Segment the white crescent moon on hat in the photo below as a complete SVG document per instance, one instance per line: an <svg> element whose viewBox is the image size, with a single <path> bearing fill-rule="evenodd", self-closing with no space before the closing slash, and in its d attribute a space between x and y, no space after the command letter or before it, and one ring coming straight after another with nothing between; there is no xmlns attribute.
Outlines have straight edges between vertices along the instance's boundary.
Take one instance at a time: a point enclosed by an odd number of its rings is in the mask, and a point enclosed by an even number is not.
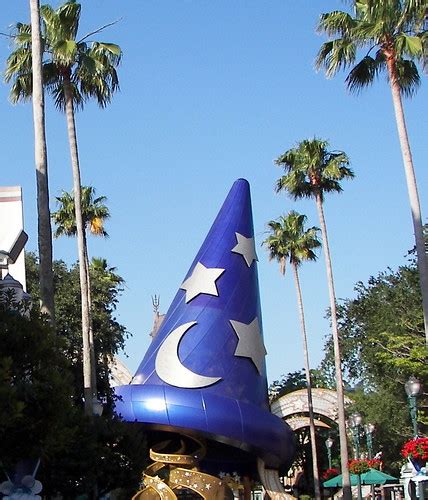
<svg viewBox="0 0 428 500"><path fill-rule="evenodd" d="M161 345L157 353L155 363L155 368L158 375L163 381L172 386L183 388L199 388L209 386L222 379L220 377L210 377L197 374L184 366L179 359L178 347L182 338L189 329L198 322L192 321L179 326L171 332Z"/></svg>

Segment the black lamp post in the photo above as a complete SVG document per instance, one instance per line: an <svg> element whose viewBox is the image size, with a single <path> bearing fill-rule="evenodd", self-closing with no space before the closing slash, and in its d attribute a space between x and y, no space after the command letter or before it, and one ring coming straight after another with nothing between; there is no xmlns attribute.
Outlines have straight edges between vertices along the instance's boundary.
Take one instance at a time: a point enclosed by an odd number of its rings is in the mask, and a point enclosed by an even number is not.
<svg viewBox="0 0 428 500"><path fill-rule="evenodd" d="M355 449L355 458L358 459L360 458L360 433L362 422L362 417L360 413L356 412L351 415L350 420L350 424L352 431L352 435L354 443Z"/></svg>
<svg viewBox="0 0 428 500"><path fill-rule="evenodd" d="M351 415L349 422L352 432L353 439L355 448L355 458L358 459L360 458L360 430L362 422L362 417L360 413L356 412ZM359 473L355 475L357 475L358 499L358 500L362 500L361 478Z"/></svg>
<svg viewBox="0 0 428 500"><path fill-rule="evenodd" d="M329 469L333 468L332 467L332 454L331 449L333 445L333 439L330 437L328 437L325 442L326 447L327 449L328 459Z"/></svg>
<svg viewBox="0 0 428 500"><path fill-rule="evenodd" d="M418 437L417 416L417 397L421 391L421 384L419 380L414 376L410 376L408 380L405 384L405 390L408 397L410 412L411 419L413 427L413 434L416 439Z"/></svg>
<svg viewBox="0 0 428 500"><path fill-rule="evenodd" d="M371 423L367 423L364 427L366 438L368 454L368 458L371 460L373 457L373 437L372 435L375 429L375 425Z"/></svg>
<svg viewBox="0 0 428 500"><path fill-rule="evenodd" d="M371 423L367 423L364 427L364 431L365 431L368 454L369 461L373 458L373 436L372 436L375 429L375 425ZM373 500L375 497L374 493L375 489L375 485L371 485L371 496Z"/></svg>

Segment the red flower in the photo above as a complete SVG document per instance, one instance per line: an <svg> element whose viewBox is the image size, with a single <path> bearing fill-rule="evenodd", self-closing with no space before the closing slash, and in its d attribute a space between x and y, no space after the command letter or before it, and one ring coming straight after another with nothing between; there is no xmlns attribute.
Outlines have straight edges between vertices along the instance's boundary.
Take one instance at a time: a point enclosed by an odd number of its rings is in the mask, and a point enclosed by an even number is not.
<svg viewBox="0 0 428 500"><path fill-rule="evenodd" d="M361 474L368 471L370 469L369 460L363 459L353 459L348 462L349 469L350 473L355 474Z"/></svg>
<svg viewBox="0 0 428 500"><path fill-rule="evenodd" d="M424 460L428 460L428 438L424 437L425 438L416 438L406 442L402 448L401 453L404 458L412 458Z"/></svg>
<svg viewBox="0 0 428 500"><path fill-rule="evenodd" d="M336 476L339 474L339 470L335 468L329 468L322 474L322 478L324 481Z"/></svg>
<svg viewBox="0 0 428 500"><path fill-rule="evenodd" d="M381 470L382 470L383 466L383 462L381 460L377 459L370 459L372 460L368 460L369 467L374 469Z"/></svg>

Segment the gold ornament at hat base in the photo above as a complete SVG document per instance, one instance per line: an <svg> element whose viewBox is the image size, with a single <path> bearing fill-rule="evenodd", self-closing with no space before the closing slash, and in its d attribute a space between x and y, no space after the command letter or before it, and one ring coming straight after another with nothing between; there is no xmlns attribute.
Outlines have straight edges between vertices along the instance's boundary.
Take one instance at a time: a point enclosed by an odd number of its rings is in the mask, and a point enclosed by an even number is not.
<svg viewBox="0 0 428 500"><path fill-rule="evenodd" d="M225 481L217 477L199 471L198 467L199 461L206 455L206 449L202 442L193 438L189 438L199 447L191 453L186 453L186 444L184 439L180 439L180 445L174 453L167 453L163 451L171 445L171 440L160 443L150 449L150 457L154 462L144 470L143 477L144 487L133 496L132 500L177 500L176 492L181 489L190 490L197 494L199 498L207 500L227 500L233 498L233 494Z"/></svg>

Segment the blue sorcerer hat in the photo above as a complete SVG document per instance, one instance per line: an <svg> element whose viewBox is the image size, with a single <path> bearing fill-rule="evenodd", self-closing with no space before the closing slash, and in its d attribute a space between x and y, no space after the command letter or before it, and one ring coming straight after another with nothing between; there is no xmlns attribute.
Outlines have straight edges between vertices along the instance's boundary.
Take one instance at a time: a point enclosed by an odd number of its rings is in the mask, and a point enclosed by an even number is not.
<svg viewBox="0 0 428 500"><path fill-rule="evenodd" d="M266 353L263 341L261 313L249 183L240 178L235 182L176 295L155 338L152 342L130 385L115 388L119 399L115 409L126 421L141 422L159 429L184 433L188 431L254 453L270 467L279 467L289 463L294 451L292 431L281 419L270 413L268 402L265 357Z"/></svg>

